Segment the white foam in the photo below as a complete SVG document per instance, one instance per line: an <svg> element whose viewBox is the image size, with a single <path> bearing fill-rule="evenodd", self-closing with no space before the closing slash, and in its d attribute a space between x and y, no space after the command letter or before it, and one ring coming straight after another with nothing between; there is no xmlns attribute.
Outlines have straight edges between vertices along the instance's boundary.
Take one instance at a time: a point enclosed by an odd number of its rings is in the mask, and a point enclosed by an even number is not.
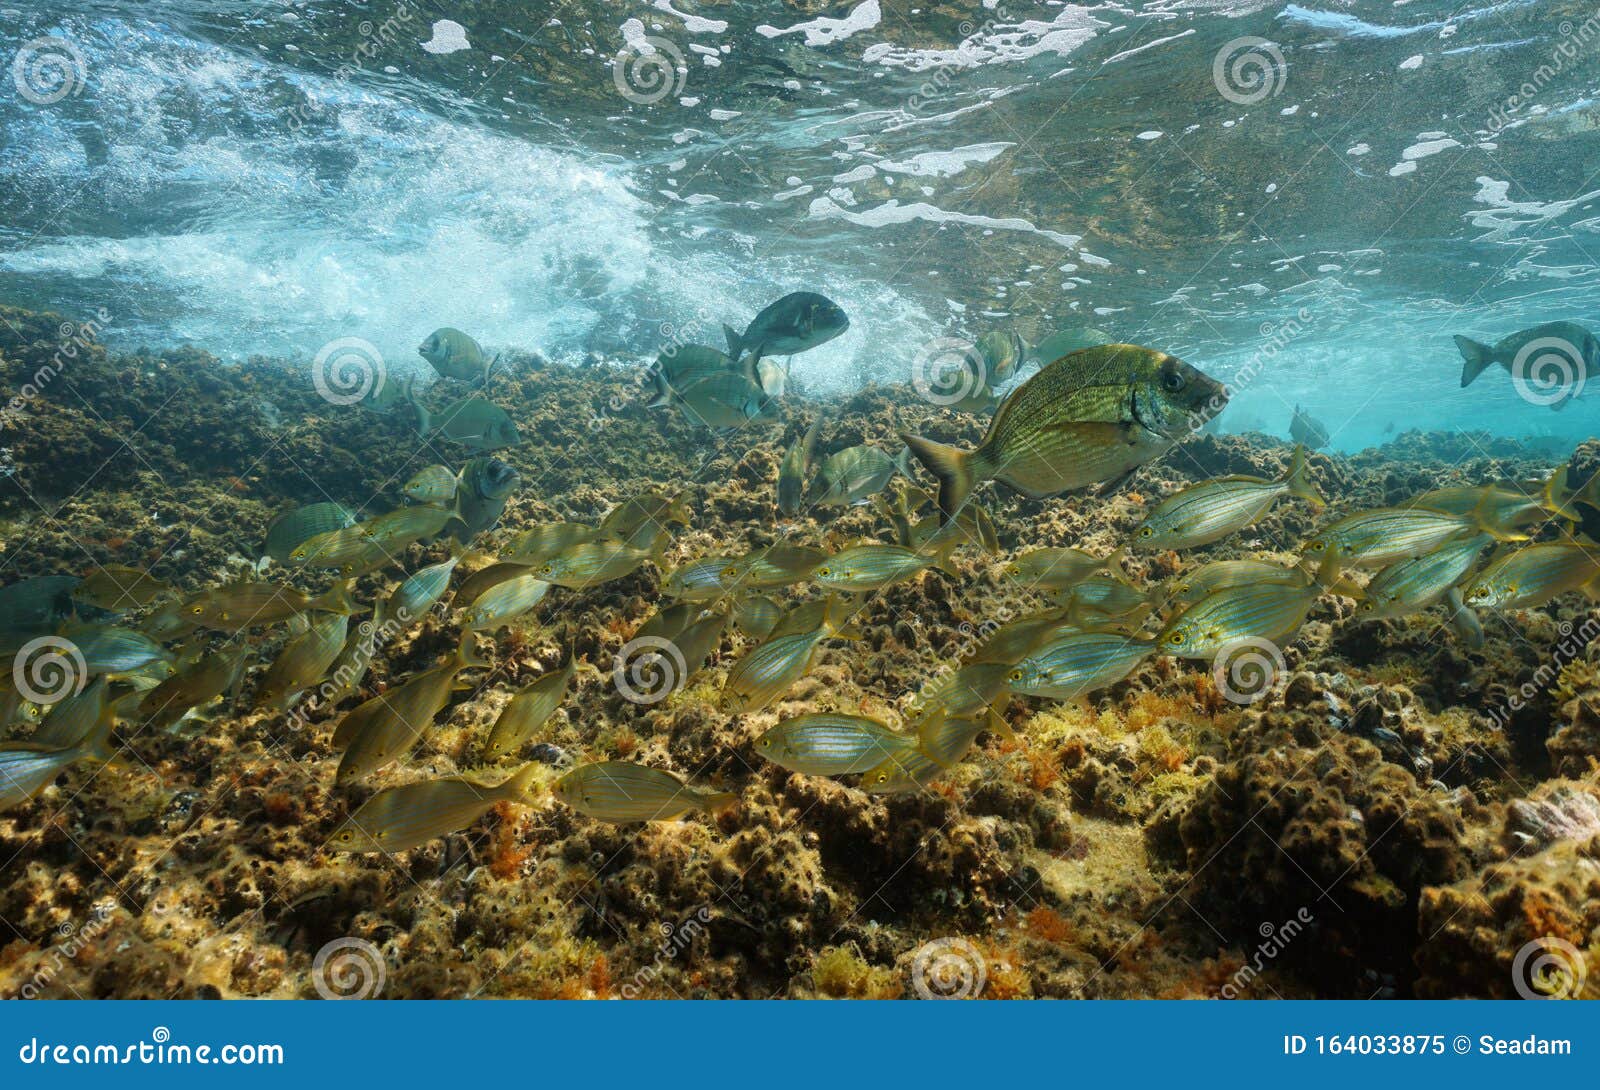
<svg viewBox="0 0 1600 1090"><path fill-rule="evenodd" d="M436 21L432 25L432 36L430 40L420 43L422 50L434 54L446 54L471 49L464 27L452 20L445 19Z"/></svg>
<svg viewBox="0 0 1600 1090"><path fill-rule="evenodd" d="M889 200L876 207L859 212L848 211L838 205L831 195L813 200L808 214L815 219L838 219L868 227L880 227L920 221L935 223L959 223L996 230L1013 231L1035 234L1069 249L1077 250L1083 236L1063 233L1041 228L1024 219L952 212L921 202L903 205L896 200Z"/></svg>
<svg viewBox="0 0 1600 1090"><path fill-rule="evenodd" d="M878 25L882 17L879 0L864 0L843 17L833 18L823 16L782 29L762 24L755 28L758 34L769 38L798 33L803 35L807 46L818 47L832 44Z"/></svg>

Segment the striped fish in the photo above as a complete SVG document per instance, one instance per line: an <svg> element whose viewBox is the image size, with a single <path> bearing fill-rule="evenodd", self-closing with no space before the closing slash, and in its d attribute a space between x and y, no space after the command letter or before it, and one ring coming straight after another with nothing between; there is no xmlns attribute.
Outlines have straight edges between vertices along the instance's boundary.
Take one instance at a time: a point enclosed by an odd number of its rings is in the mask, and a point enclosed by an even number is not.
<svg viewBox="0 0 1600 1090"><path fill-rule="evenodd" d="M1224 588L1190 606L1171 621L1157 638L1163 653L1191 659L1211 659L1225 648L1244 640L1264 640L1281 647L1297 633L1314 603L1325 590L1319 583L1309 582L1301 585L1263 584Z"/></svg>
<svg viewBox="0 0 1600 1090"><path fill-rule="evenodd" d="M348 614L324 614L311 621L304 631L288 640L268 670L257 688L254 707L269 706L284 707L299 693L320 681L338 657L348 637L349 619Z"/></svg>
<svg viewBox="0 0 1600 1090"><path fill-rule="evenodd" d="M860 787L869 794L899 794L925 789L941 775L955 766L973 746L979 734L993 725L982 719L952 718L939 711L926 719L918 728L918 744L913 748L893 754L863 775Z"/></svg>
<svg viewBox="0 0 1600 1090"><path fill-rule="evenodd" d="M145 693L135 711L150 726L163 727L177 722L189 711L215 699L234 686L255 648L247 643L240 646L204 655L195 662L183 668Z"/></svg>
<svg viewBox="0 0 1600 1090"><path fill-rule="evenodd" d="M1153 549L1183 549L1212 543L1258 521L1283 495L1294 495L1320 510L1326 503L1306 478L1305 447L1297 444L1285 473L1276 480L1244 475L1216 478L1187 487L1161 501L1136 528L1129 546Z"/></svg>
<svg viewBox="0 0 1600 1090"><path fill-rule="evenodd" d="M1120 344L1084 349L1050 363L1005 397L980 445L971 452L904 433L901 437L939 482L939 507L947 517L956 514L977 484L994 478L1035 499L1119 477L1166 451L1187 434L1193 416L1222 409L1229 398L1225 387L1179 359L1149 348Z"/></svg>
<svg viewBox="0 0 1600 1090"><path fill-rule="evenodd" d="M468 827L498 803L523 801L540 767L532 762L498 785L486 785L459 778L423 781L381 790L359 808L331 836L327 846L336 851L360 853L405 851Z"/></svg>
<svg viewBox="0 0 1600 1090"><path fill-rule="evenodd" d="M459 483L457 476L444 465L433 465L424 468L411 477L401 489L403 495L413 503L438 506L448 504L455 499Z"/></svg>
<svg viewBox="0 0 1600 1090"><path fill-rule="evenodd" d="M736 803L738 797L730 793L696 791L671 773L631 762L613 761L581 765L561 777L554 786L555 795L567 805L594 819L614 823L671 820L696 810L713 814Z"/></svg>
<svg viewBox="0 0 1600 1090"><path fill-rule="evenodd" d="M799 513L803 499L806 478L809 474L814 454L817 437L824 419L821 413L786 452L780 464L777 481L776 504L780 513L787 517L793 517Z"/></svg>
<svg viewBox="0 0 1600 1090"><path fill-rule="evenodd" d="M1068 700L1121 681L1157 649L1155 642L1110 632L1079 631L1066 633L1041 644L1007 674L1007 685L1012 693L1063 700Z"/></svg>
<svg viewBox="0 0 1600 1090"><path fill-rule="evenodd" d="M355 606L349 595L350 582L340 581L322 595L313 598L294 588L266 582L244 581L207 589L185 600L180 610L192 624L222 632L237 633L252 627L272 625L313 610L350 614Z"/></svg>
<svg viewBox="0 0 1600 1090"><path fill-rule="evenodd" d="M1420 611L1438 602L1471 571L1484 547L1493 539L1480 533L1449 542L1427 555L1398 562L1381 570L1367 585L1356 615L1365 621L1396 617Z"/></svg>
<svg viewBox="0 0 1600 1090"><path fill-rule="evenodd" d="M725 681L721 705L730 712L743 713L758 711L772 703L810 670L822 643L829 635L824 627L812 631L774 635L745 654L730 670Z"/></svg>
<svg viewBox="0 0 1600 1090"><path fill-rule="evenodd" d="M484 591L465 612L462 623L467 630L478 630L497 626L530 611L543 600L551 585L540 576L532 574L521 574L508 579Z"/></svg>
<svg viewBox="0 0 1600 1090"><path fill-rule="evenodd" d="M1324 572L1335 570L1341 564L1379 566L1428 554L1452 538L1476 534L1486 529L1471 517L1420 508L1381 508L1352 513L1330 524L1304 545L1306 558L1322 563Z"/></svg>
<svg viewBox="0 0 1600 1090"><path fill-rule="evenodd" d="M1499 555L1466 587L1465 600L1470 607L1502 609L1531 608L1548 602L1564 593L1580 589L1593 600L1600 600L1600 547L1553 542L1536 544Z"/></svg>
<svg viewBox="0 0 1600 1090"><path fill-rule="evenodd" d="M660 552L669 542L668 534L662 533L650 547L636 548L616 539L601 538L571 546L545 562L536 569L539 578L547 582L572 589L582 590L627 576L649 561L660 561Z"/></svg>
<svg viewBox="0 0 1600 1090"><path fill-rule="evenodd" d="M501 557L503 561L535 567L548 561L568 548L594 540L601 534L597 528L574 522L558 522L536 525L522 532L514 538Z"/></svg>
<svg viewBox="0 0 1600 1090"><path fill-rule="evenodd" d="M340 504L330 502L313 504L285 511L270 522L265 536L264 553L280 564L289 564L293 553L303 544L315 537L354 526L356 520L354 515Z"/></svg>
<svg viewBox="0 0 1600 1090"><path fill-rule="evenodd" d="M561 669L545 674L515 694L501 712L489 734L483 756L485 761L495 760L521 747L560 705L577 667L576 659L572 659Z"/></svg>
<svg viewBox="0 0 1600 1090"><path fill-rule="evenodd" d="M1215 592L1226 588L1268 582L1299 586L1305 583L1307 574L1300 569L1262 560L1244 559L1211 562L1171 580L1166 587L1168 605L1187 606Z"/></svg>
<svg viewBox="0 0 1600 1090"><path fill-rule="evenodd" d="M845 549L829 558L811 573L811 580L829 589L857 593L874 591L910 578L928 568L937 566L948 574L959 577L959 573L951 566L949 557L957 542L948 540L939 554L927 555L903 546L882 544L862 544Z"/></svg>
<svg viewBox="0 0 1600 1090"><path fill-rule="evenodd" d="M1004 663L1009 665L1021 659L1052 633L1075 627L1067 619L1068 610L1056 608L1025 615L995 628L982 640L969 658L970 663Z"/></svg>
<svg viewBox="0 0 1600 1090"><path fill-rule="evenodd" d="M898 731L875 719L838 713L815 713L782 721L761 735L754 744L756 751L774 763L790 771L809 775L830 776L866 772L892 755L917 745L917 737Z"/></svg>
<svg viewBox="0 0 1600 1090"><path fill-rule="evenodd" d="M684 630L686 626L698 616L702 608L698 603L688 602L681 602L659 609L642 623L635 631L633 636L633 640L658 639L671 640Z"/></svg>
<svg viewBox="0 0 1600 1090"><path fill-rule="evenodd" d="M404 683L361 704L346 715L335 732L334 744L346 746L334 780L340 786L379 770L409 751L429 728L447 700L458 674L464 669L488 665L475 653L471 632L464 632L455 654L440 665L415 675Z"/></svg>
<svg viewBox="0 0 1600 1090"><path fill-rule="evenodd" d="M1100 623L1108 619L1128 618L1131 622L1142 617L1155 607L1147 591L1134 587L1116 575L1093 575L1082 580L1070 589L1052 595L1052 600L1067 611L1070 619L1083 626Z"/></svg>
<svg viewBox="0 0 1600 1090"><path fill-rule="evenodd" d="M717 599L732 590L732 584L724 578L724 574L739 558L720 556L698 558L669 573L663 584L663 593L670 597L691 601L709 601Z"/></svg>
<svg viewBox="0 0 1600 1090"><path fill-rule="evenodd" d="M829 556L819 548L781 543L751 553L730 563L720 576L723 586L740 589L776 589L805 581Z"/></svg>
<svg viewBox="0 0 1600 1090"><path fill-rule="evenodd" d="M77 694L61 701L52 707L37 730L27 741L43 748L58 749L79 744L107 711L109 678L102 674Z"/></svg>
<svg viewBox="0 0 1600 1090"><path fill-rule="evenodd" d="M115 759L110 747L110 734L115 718L110 705L103 703L96 719L77 742L63 746L32 741L0 743L0 813L23 803L51 784L62 771L82 760L109 762Z"/></svg>
<svg viewBox="0 0 1600 1090"><path fill-rule="evenodd" d="M63 635L73 643L84 660L86 675L105 674L121 677L156 663L170 661L170 656L161 645L144 633L127 627L102 625L69 625L62 629Z"/></svg>
<svg viewBox="0 0 1600 1090"><path fill-rule="evenodd" d="M1080 549L1063 547L1034 549L1020 555L1003 568L1003 574L1010 580L1027 589L1048 592L1068 590L1092 574L1106 568L1111 558L1098 558Z"/></svg>
<svg viewBox="0 0 1600 1090"><path fill-rule="evenodd" d="M445 561L424 567L407 577L375 610L374 623L380 626L388 619L393 618L406 625L417 620L441 598L448 587L452 574L462 558L462 554L458 552Z"/></svg>
<svg viewBox="0 0 1600 1090"><path fill-rule="evenodd" d="M782 605L770 597L754 596L736 600L733 607L733 621L741 633L752 639L763 639L768 637L784 613Z"/></svg>

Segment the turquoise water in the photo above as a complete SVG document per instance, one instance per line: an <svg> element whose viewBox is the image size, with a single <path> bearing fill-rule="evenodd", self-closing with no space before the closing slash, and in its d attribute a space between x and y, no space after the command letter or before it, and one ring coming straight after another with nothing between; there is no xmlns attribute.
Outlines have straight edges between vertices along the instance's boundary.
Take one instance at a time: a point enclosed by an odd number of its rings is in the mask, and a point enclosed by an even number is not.
<svg viewBox="0 0 1600 1090"><path fill-rule="evenodd" d="M1222 427L1287 433L1291 405L1304 404L1348 451L1418 426L1574 441L1594 431L1596 391L1560 413L1521 397L1499 368L1463 390L1453 333L1489 340L1544 320L1589 321L1596 292L1600 15L1576 2L1282 4L1162 0L1134 5L846 0L807 14L774 0L532 3L126 3L71 1L0 8L0 301L82 315L105 310L104 340L122 348L194 343L225 357L309 358L333 338L359 336L410 367L420 338L442 323L470 330L489 347L535 348L556 359L646 360L672 339L711 342L787 290L816 289L839 301L853 321L847 334L795 360L796 383L817 392L905 379L929 342L1014 327L1030 340L1083 325L1173 352L1239 387Z"/></svg>

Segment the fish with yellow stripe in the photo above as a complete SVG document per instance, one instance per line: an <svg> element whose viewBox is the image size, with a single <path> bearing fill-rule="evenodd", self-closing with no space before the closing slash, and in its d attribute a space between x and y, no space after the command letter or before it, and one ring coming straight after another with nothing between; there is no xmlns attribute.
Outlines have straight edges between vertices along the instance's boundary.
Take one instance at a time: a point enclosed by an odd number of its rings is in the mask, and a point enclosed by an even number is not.
<svg viewBox="0 0 1600 1090"><path fill-rule="evenodd" d="M609 761L580 765L562 776L553 787L556 797L570 807L594 819L618 824L639 822L671 820L696 811L715 814L736 804L739 798L731 793L696 791L670 772L631 762Z"/></svg>
<svg viewBox="0 0 1600 1090"><path fill-rule="evenodd" d="M947 519L960 510L975 487L987 480L997 480L1035 499L1119 478L1167 451L1190 432L1195 416L1219 411L1229 399L1226 387L1168 353L1134 345L1118 344L1084 349L1050 363L1004 398L979 446L969 451L910 434L900 436L939 483L938 506Z"/></svg>
<svg viewBox="0 0 1600 1090"><path fill-rule="evenodd" d="M730 670L724 684L721 703L728 712L743 713L758 711L772 703L810 670L823 642L830 638L853 639L860 637L846 623L851 607L840 599L829 599L818 603L804 603L781 618L767 639L746 653Z"/></svg>
<svg viewBox="0 0 1600 1090"><path fill-rule="evenodd" d="M1112 685L1124 679L1158 649L1157 642L1113 632L1070 631L1041 643L1009 671L1006 684L1012 693L1061 700L1069 700Z"/></svg>
<svg viewBox="0 0 1600 1090"><path fill-rule="evenodd" d="M1314 602L1330 588L1307 576L1299 583L1259 583L1221 589L1185 609L1169 622L1157 638L1162 653L1190 659L1211 659L1225 649L1245 641L1265 641L1280 647L1288 643L1302 626ZM1340 583L1331 588L1338 593L1359 594L1359 589Z"/></svg>
<svg viewBox="0 0 1600 1090"><path fill-rule="evenodd" d="M1161 501L1135 529L1127 548L1182 549L1210 544L1256 522L1284 495L1294 495L1319 510L1326 503L1306 477L1306 455L1304 445L1296 446L1284 474L1275 480L1243 475L1215 478L1187 487Z"/></svg>
<svg viewBox="0 0 1600 1090"><path fill-rule="evenodd" d="M754 744L756 752L789 771L810 775L831 776L867 772L891 756L917 745L917 737L897 730L877 720L862 716L839 713L814 713L781 721L758 738Z"/></svg>
<svg viewBox="0 0 1600 1090"><path fill-rule="evenodd" d="M361 853L406 851L469 827L499 803L524 801L539 771L538 764L528 764L498 785L486 785L459 777L422 781L380 790L345 820L332 834L327 845L335 851Z"/></svg>
<svg viewBox="0 0 1600 1090"><path fill-rule="evenodd" d="M1592 600L1600 601L1600 547L1571 541L1534 544L1496 556L1480 574L1470 582L1465 593L1465 602L1474 608L1525 609L1544 604L1565 593L1580 590Z"/></svg>

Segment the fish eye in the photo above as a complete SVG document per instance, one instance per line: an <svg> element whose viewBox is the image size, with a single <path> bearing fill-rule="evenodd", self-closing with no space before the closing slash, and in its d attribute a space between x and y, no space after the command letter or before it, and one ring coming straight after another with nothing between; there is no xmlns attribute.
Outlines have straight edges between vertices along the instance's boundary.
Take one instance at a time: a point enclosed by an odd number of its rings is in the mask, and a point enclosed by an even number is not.
<svg viewBox="0 0 1600 1090"><path fill-rule="evenodd" d="M190 611L192 615L200 616L203 612L203 606L200 605L192 606Z"/></svg>
<svg viewBox="0 0 1600 1090"><path fill-rule="evenodd" d="M816 574L825 578L832 576L832 567L824 566L818 568Z"/></svg>
<svg viewBox="0 0 1600 1090"><path fill-rule="evenodd" d="M1154 535L1154 529L1150 526L1142 526L1139 531L1139 536L1142 538L1148 538Z"/></svg>
<svg viewBox="0 0 1600 1090"><path fill-rule="evenodd" d="M1008 675L1008 681L1015 682L1022 680L1024 675L1022 669L1013 669Z"/></svg>
<svg viewBox="0 0 1600 1090"><path fill-rule="evenodd" d="M546 563L540 568L540 573L546 575L550 574L554 571L554 567L552 563Z"/></svg>
<svg viewBox="0 0 1600 1090"><path fill-rule="evenodd" d="M1176 631L1168 635L1167 640L1170 644L1177 646L1182 644L1185 638L1184 633L1180 631Z"/></svg>
<svg viewBox="0 0 1600 1090"><path fill-rule="evenodd" d="M1307 546L1307 550L1311 552L1322 552L1326 545L1320 541L1313 541Z"/></svg>
<svg viewBox="0 0 1600 1090"><path fill-rule="evenodd" d="M1021 574L1021 569L1019 565L1015 564L1012 564L1007 566L1005 570L1007 574L1015 576Z"/></svg>
<svg viewBox="0 0 1600 1090"><path fill-rule="evenodd" d="M1184 389L1187 384L1185 377L1178 370L1168 370L1161 379L1161 385L1169 392L1178 392Z"/></svg>

